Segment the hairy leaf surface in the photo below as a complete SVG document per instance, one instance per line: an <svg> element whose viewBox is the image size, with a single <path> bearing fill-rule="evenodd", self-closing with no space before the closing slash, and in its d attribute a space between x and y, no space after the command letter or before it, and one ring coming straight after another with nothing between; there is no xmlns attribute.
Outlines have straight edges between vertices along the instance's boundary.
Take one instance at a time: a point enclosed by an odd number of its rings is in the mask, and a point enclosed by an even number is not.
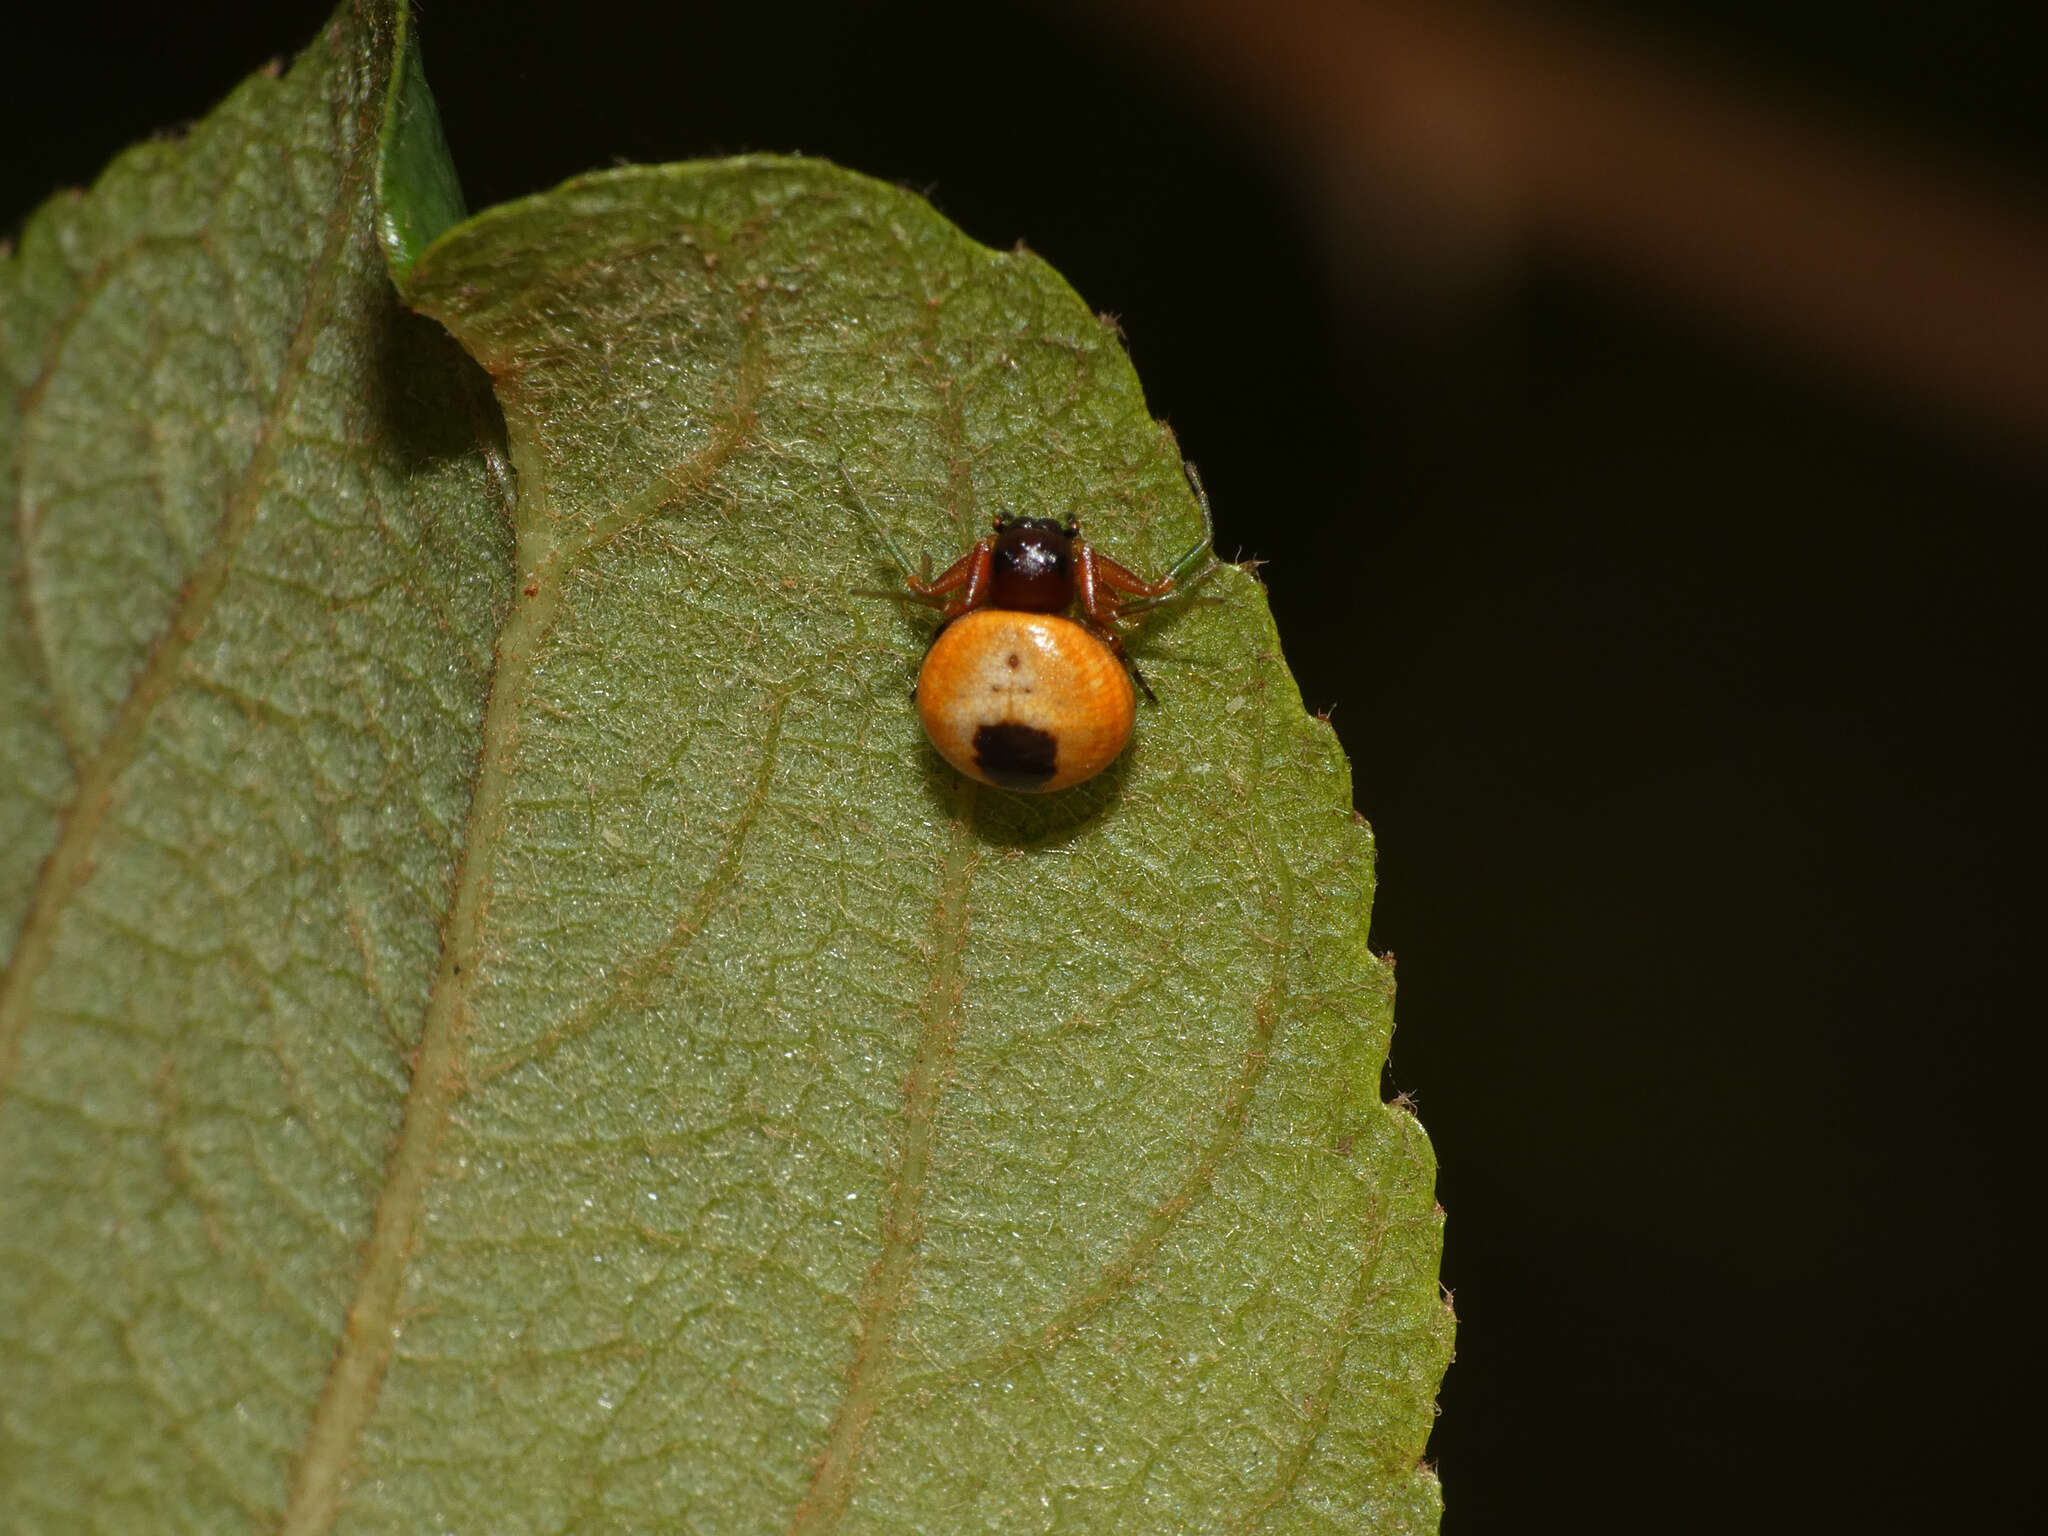
<svg viewBox="0 0 2048 1536"><path fill-rule="evenodd" d="M1158 570L1199 537L1200 514L1117 340L1041 260L978 247L912 195L818 162L758 159L612 171L454 225L460 201L400 15L348 7L285 77L255 79L184 140L124 156L90 194L42 209L0 271L0 475L9 495L0 767L0 1484L19 1529L555 1532L1364 1531L1434 1529L1436 1480L1418 1465L1449 1340L1427 1139L1376 1091L1391 1026L1391 976L1365 945L1373 852L1332 733L1303 713L1257 585L1235 569L1140 629L1134 646L1161 697L1112 771L1058 797L1022 798L960 782L924 745L910 696L930 617L870 593L894 579L847 481L905 546L949 560L1000 510L1075 516L1120 561Z"/></svg>
<svg viewBox="0 0 2048 1536"><path fill-rule="evenodd" d="M395 302L381 256L371 195L392 42L388 28L343 15L286 76L256 76L184 138L131 150L84 196L61 197L35 214L0 271L0 478L7 496L0 763L0 1307L0 1500L13 1530L242 1530L276 1525L354 1302L443 948L440 937L462 853L494 646L510 592L509 484L490 402L456 348Z"/></svg>

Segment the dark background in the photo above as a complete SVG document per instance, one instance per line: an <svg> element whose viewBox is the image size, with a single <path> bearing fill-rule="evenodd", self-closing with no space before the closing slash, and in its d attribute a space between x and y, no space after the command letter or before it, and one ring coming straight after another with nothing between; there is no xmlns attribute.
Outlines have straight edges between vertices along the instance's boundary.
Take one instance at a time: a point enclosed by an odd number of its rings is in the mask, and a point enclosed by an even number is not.
<svg viewBox="0 0 2048 1536"><path fill-rule="evenodd" d="M1285 153L1134 33L1112 38L1074 13L1009 5L504 6L429 0L421 24L428 67L474 207L614 161L801 149L916 187L983 242L1027 241L1124 327L1151 401L1208 477L1225 552L1257 555L1308 703L1332 711L1383 849L1375 944L1399 953L1401 1023L1387 1085L1413 1093L1437 1146L1461 1333L1431 1451L1445 1479L1450 1536L1554 1518L1593 1530L2017 1530L2041 1504L2039 1282L2021 1257L2041 1209L2033 1152L2042 1009L2035 995L2040 581L2048 446L1972 429L1852 371L1809 364L1735 321L1532 250L1492 277L1422 303L1370 255ZM1666 0L1626 10L1739 83L1798 89L2036 185L2048 146L2048 11L2035 0L1958 5ZM241 74L311 38L328 6L294 3L45 11L43 42L13 52L0 112L0 223L147 134L201 115ZM1596 32L1621 8L1571 12Z"/></svg>

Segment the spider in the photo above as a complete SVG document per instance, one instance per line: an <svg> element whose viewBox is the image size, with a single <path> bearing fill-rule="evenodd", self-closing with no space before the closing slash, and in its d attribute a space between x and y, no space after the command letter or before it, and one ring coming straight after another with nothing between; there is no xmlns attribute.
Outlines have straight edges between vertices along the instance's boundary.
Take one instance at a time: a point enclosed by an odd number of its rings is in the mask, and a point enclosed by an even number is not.
<svg viewBox="0 0 2048 1536"><path fill-rule="evenodd" d="M1213 519L1209 499L1193 463L1182 466L1203 514L1203 536L1160 577L1148 580L1100 551L1082 536L1080 520L1072 515L1063 520L997 513L990 531L934 579L927 552L915 569L861 498L841 465L847 488L905 578L908 594L888 594L938 609L946 623L984 607L1023 613L1061 613L1077 608L1080 622L1124 664L1150 703L1158 699L1125 648L1118 623L1193 590L1222 565L1213 555Z"/></svg>
<svg viewBox="0 0 2048 1536"><path fill-rule="evenodd" d="M848 490L902 573L909 591L883 594L938 609L943 619L920 672L916 699L927 734L941 755L963 774L1000 787L1039 792L1061 789L1091 777L1113 761L1129 740L1136 716L1132 683L1155 705L1158 698L1124 647L1120 623L1190 591L1216 571L1210 502L1192 465L1185 470L1203 512L1204 536L1162 575L1149 580L1097 550L1082 536L1080 521L998 514L989 532L935 578L927 555L914 569L844 475Z"/></svg>

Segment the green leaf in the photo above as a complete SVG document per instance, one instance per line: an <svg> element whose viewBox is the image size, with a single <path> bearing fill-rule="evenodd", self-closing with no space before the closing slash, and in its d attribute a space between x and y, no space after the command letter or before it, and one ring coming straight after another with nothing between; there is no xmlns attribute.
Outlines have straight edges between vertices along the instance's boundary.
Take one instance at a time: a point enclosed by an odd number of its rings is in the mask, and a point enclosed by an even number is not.
<svg viewBox="0 0 2048 1536"><path fill-rule="evenodd" d="M419 51L410 37L412 21L409 5L398 5L391 20L394 63L386 100L377 163L377 203L380 232L393 277L403 283L426 245L465 216L466 207L441 124L438 107L428 87Z"/></svg>
<svg viewBox="0 0 2048 1536"><path fill-rule="evenodd" d="M447 337L396 304L380 252L373 189L392 47L388 18L344 11L284 77L254 77L181 141L146 144L116 160L89 195L60 197L33 215L0 272L0 540L0 955L0 1503L12 1530L244 1530L276 1527L316 1425L390 1176L415 1053L442 962L440 934L463 853L496 636L510 598L509 480L487 391Z"/></svg>
<svg viewBox="0 0 2048 1536"><path fill-rule="evenodd" d="M1391 1027L1391 973L1365 946L1373 851L1330 730L1303 714L1257 584L1235 569L1136 637L1161 700L1112 771L1058 797L1020 798L958 782L924 746L909 695L930 620L864 592L891 579L840 470L907 546L950 556L997 507L1076 514L1119 560L1157 569L1196 539L1200 517L1117 341L1040 260L981 249L904 192L816 162L762 159L609 172L460 223L429 99L386 8L347 8L283 79L254 79L184 141L132 151L87 195L42 209L0 271L0 472L10 493L0 735L0 1487L23 1530L1379 1531L1434 1528L1437 1484L1419 1462L1449 1341L1427 1139L1376 1087ZM394 306L382 261L491 375L505 428L444 336Z"/></svg>

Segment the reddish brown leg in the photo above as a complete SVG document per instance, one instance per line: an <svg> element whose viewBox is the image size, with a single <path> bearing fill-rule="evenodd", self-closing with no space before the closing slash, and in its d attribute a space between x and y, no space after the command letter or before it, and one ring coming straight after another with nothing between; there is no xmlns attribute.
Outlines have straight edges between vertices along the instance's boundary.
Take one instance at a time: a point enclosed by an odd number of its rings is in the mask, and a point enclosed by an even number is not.
<svg viewBox="0 0 2048 1536"><path fill-rule="evenodd" d="M1171 575L1155 580L1146 580L1107 556L1095 554L1091 551L1091 563L1097 567L1097 579L1104 586L1120 593L1142 598L1158 598L1166 596L1175 589L1176 579Z"/></svg>
<svg viewBox="0 0 2048 1536"><path fill-rule="evenodd" d="M1085 625L1102 640L1123 663L1148 701L1156 704L1157 699L1142 672L1127 652L1116 628L1121 613L1121 602L1116 589L1119 576L1137 584L1141 590L1155 584L1142 583L1125 568L1096 553L1086 541L1077 539L1075 543L1076 599Z"/></svg>
<svg viewBox="0 0 2048 1536"><path fill-rule="evenodd" d="M940 605L943 616L950 620L984 605L987 601L992 565L993 540L983 539L936 578L924 580L914 576L905 576L912 594L925 599L938 598L957 591L960 595Z"/></svg>
<svg viewBox="0 0 2048 1536"><path fill-rule="evenodd" d="M1080 611L1094 627L1108 629L1115 624L1120 606L1116 594L1102 580L1104 560L1085 539L1076 539L1074 543L1075 563L1075 595Z"/></svg>

